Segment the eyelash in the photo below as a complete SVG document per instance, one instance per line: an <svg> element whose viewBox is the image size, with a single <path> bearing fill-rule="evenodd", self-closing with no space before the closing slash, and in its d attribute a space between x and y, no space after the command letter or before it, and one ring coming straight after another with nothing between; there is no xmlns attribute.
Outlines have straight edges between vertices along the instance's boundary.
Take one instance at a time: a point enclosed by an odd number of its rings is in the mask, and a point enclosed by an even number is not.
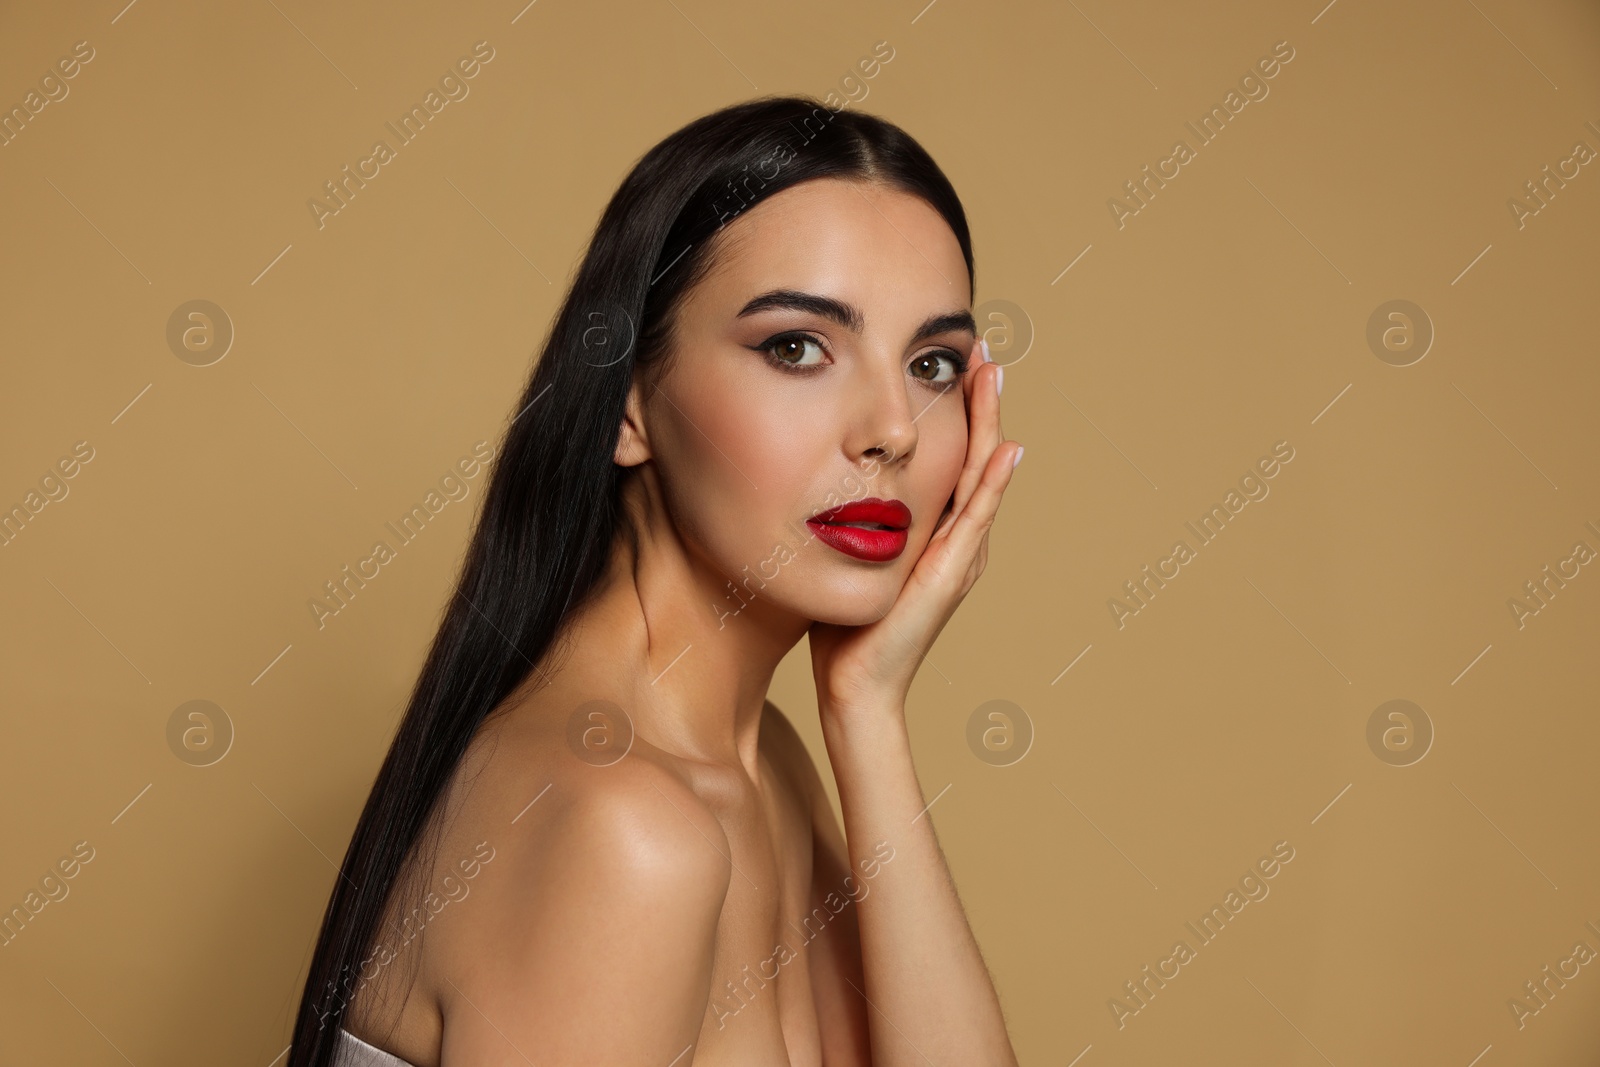
<svg viewBox="0 0 1600 1067"><path fill-rule="evenodd" d="M826 346L815 336L803 331L787 331L772 336L754 348L763 355L768 363L790 373L802 375L811 373L821 368L817 366L798 366L778 358L770 350L781 342L796 340L811 342L826 351ZM939 357L949 360L954 367L955 378L959 379L966 371L970 361L967 357L947 348L934 350L921 354L917 358ZM926 379L918 379L932 388L944 390L954 382L937 382Z"/></svg>

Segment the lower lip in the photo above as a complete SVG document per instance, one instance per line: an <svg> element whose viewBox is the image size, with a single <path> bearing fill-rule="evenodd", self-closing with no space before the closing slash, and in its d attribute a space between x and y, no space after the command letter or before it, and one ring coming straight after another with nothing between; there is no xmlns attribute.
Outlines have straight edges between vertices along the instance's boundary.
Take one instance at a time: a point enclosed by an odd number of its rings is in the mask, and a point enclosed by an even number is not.
<svg viewBox="0 0 1600 1067"><path fill-rule="evenodd" d="M906 529L891 530L869 529L859 527L834 525L808 519L807 524L824 543L849 556L871 562L885 562L897 558L905 549L909 534Z"/></svg>

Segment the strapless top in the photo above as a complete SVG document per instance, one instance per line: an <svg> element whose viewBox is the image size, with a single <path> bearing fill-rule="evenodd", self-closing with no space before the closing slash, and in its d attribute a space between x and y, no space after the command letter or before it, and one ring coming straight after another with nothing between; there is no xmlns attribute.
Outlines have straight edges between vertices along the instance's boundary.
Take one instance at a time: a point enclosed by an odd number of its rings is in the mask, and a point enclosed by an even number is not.
<svg viewBox="0 0 1600 1067"><path fill-rule="evenodd" d="M335 1067L415 1067L409 1062L376 1047L360 1039L341 1026L338 1031L338 1045L333 1062Z"/></svg>

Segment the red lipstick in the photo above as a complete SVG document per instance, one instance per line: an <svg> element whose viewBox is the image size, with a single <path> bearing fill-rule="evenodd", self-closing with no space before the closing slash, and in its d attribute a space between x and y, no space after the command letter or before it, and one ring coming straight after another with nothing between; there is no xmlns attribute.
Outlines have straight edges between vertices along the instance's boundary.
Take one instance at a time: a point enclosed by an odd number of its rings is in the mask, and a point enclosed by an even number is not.
<svg viewBox="0 0 1600 1067"><path fill-rule="evenodd" d="M873 562L885 562L897 558L905 549L908 538L907 530L912 520L911 512L901 501L871 497L849 502L814 516L806 522L820 540L846 555Z"/></svg>

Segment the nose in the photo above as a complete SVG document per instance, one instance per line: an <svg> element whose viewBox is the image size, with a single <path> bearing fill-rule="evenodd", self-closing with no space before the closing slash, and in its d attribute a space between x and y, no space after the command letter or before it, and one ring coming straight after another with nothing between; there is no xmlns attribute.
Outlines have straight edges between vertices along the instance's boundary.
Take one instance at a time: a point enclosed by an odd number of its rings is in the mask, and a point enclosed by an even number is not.
<svg viewBox="0 0 1600 1067"><path fill-rule="evenodd" d="M913 385L896 355L882 360L874 360L861 371L862 383L856 391L854 416L851 421L851 434L846 446L850 458L855 462L874 461L885 464L909 457L914 452L918 439L916 420L919 413L914 406Z"/></svg>

